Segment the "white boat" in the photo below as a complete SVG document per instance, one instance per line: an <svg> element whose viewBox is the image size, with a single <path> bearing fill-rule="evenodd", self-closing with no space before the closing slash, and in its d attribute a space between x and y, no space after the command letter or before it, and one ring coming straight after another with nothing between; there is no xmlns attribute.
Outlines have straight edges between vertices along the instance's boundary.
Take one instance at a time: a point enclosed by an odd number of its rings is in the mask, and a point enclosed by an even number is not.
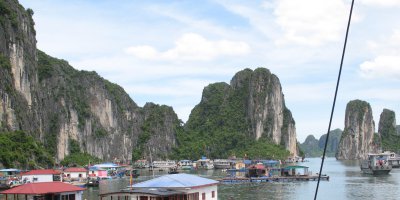
<svg viewBox="0 0 400 200"><path fill-rule="evenodd" d="M393 152L386 151L383 153L387 153L389 154L389 158L388 160L390 166L391 164L392 168L399 168L400 166L400 156Z"/></svg>
<svg viewBox="0 0 400 200"><path fill-rule="evenodd" d="M233 163L229 160L225 159L214 159L213 164L214 164L214 168L217 169L228 169L232 168L231 163Z"/></svg>
<svg viewBox="0 0 400 200"><path fill-rule="evenodd" d="M196 167L199 169L214 169L214 166L213 161L204 157L203 157L196 162Z"/></svg>
<svg viewBox="0 0 400 200"><path fill-rule="evenodd" d="M171 160L166 160L168 161L153 161L153 165L151 165L155 168L164 169L175 168L176 166L176 162Z"/></svg>
<svg viewBox="0 0 400 200"><path fill-rule="evenodd" d="M193 162L190 160L180 160L177 165L178 165L178 168L184 170L191 170L193 167Z"/></svg>
<svg viewBox="0 0 400 200"><path fill-rule="evenodd" d="M366 160L362 160L360 167L362 172L368 174L378 175L387 174L391 171L392 167L389 163L388 161L390 154L386 153L380 153L376 154L368 154L368 156Z"/></svg>

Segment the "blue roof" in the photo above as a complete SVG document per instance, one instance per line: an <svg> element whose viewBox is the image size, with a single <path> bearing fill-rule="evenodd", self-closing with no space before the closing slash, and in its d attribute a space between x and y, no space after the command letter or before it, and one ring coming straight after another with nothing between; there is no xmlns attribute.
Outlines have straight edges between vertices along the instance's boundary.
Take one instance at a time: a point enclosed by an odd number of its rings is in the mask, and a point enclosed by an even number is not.
<svg viewBox="0 0 400 200"><path fill-rule="evenodd" d="M20 170L18 169L0 169L0 172L20 172Z"/></svg>
<svg viewBox="0 0 400 200"><path fill-rule="evenodd" d="M133 185L134 188L180 188L195 187L219 183L220 182L214 180L201 177L194 175L182 173L178 174L174 174L166 175L150 180L139 183Z"/></svg>
<svg viewBox="0 0 400 200"><path fill-rule="evenodd" d="M115 168L120 167L119 165L112 163L103 163L101 164L97 164L92 166L92 167L105 168Z"/></svg>

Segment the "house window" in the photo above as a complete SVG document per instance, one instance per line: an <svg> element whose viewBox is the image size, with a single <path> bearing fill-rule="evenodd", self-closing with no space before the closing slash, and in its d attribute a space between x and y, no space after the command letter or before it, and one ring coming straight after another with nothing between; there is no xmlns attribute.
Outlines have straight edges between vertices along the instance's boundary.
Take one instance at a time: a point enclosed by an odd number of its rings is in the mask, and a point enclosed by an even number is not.
<svg viewBox="0 0 400 200"><path fill-rule="evenodd" d="M212 198L215 198L215 191L212 191Z"/></svg>
<svg viewBox="0 0 400 200"><path fill-rule="evenodd" d="M206 198L206 194L204 193L202 193L202 200L205 200Z"/></svg>

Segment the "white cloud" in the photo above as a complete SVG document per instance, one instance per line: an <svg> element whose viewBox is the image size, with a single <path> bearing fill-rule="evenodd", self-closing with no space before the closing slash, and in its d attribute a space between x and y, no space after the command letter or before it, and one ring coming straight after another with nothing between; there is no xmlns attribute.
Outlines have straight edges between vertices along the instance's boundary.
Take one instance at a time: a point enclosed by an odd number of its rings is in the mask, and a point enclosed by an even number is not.
<svg viewBox="0 0 400 200"><path fill-rule="evenodd" d="M359 68L361 76L365 78L383 78L381 77L400 79L400 31L396 30L388 39L381 41L377 42L373 41L368 43L369 48L376 53L376 57L371 60L366 61L361 64Z"/></svg>
<svg viewBox="0 0 400 200"><path fill-rule="evenodd" d="M349 11L349 7L341 0L332 0L328 1L314 0L305 0L301 1L295 0L282 0L277 2L277 6L275 9L274 13L276 17L276 23L281 27L284 32L283 38L278 40L277 44L290 44L294 43L303 45L318 46L328 42L333 42L343 38L343 34L345 29Z"/></svg>
<svg viewBox="0 0 400 200"><path fill-rule="evenodd" d="M175 47L163 52L157 51L154 47L148 46L135 46L127 48L125 52L141 59L160 60L183 61L207 61L212 60L220 56L236 56L245 55L250 52L250 48L248 44L244 42L238 41L222 40L214 41L208 40L202 36L198 34L192 33L185 34L175 42Z"/></svg>
<svg viewBox="0 0 400 200"><path fill-rule="evenodd" d="M387 77L396 78L400 79L400 55L397 56L377 56L374 60L370 61L366 61L360 65L361 75L366 78Z"/></svg>
<svg viewBox="0 0 400 200"><path fill-rule="evenodd" d="M398 0L361 0L360 2L366 5L375 6L391 7L394 6L400 6L400 1Z"/></svg>

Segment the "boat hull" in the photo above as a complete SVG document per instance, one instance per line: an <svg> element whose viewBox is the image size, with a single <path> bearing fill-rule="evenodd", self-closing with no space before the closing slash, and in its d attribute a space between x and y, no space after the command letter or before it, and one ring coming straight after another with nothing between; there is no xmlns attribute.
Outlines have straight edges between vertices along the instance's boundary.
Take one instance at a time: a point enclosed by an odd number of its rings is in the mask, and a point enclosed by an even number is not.
<svg viewBox="0 0 400 200"><path fill-rule="evenodd" d="M390 173L391 169L391 167L385 167L383 168L374 169L368 168L361 168L362 172L366 174L377 175L386 175Z"/></svg>

